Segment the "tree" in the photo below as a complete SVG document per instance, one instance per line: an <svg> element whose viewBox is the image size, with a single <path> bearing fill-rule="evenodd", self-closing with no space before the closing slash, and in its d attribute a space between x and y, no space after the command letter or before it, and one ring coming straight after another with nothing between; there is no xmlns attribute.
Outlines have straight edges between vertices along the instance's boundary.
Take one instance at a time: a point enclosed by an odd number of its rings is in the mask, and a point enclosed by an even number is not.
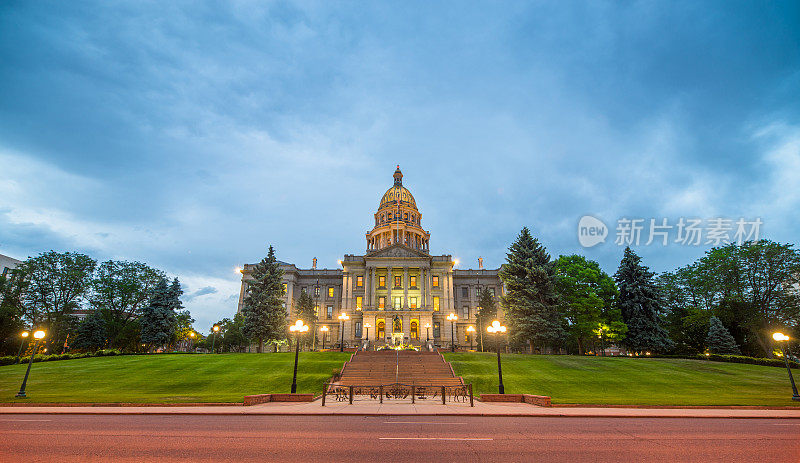
<svg viewBox="0 0 800 463"><path fill-rule="evenodd" d="M619 292L618 304L624 322L628 328L625 344L630 350L637 352L647 351L664 352L672 348L673 344L666 332L660 325L659 315L660 309L660 294L653 280L654 274L646 267L641 264L641 258L632 251L630 247L626 247L618 270L615 275L615 279Z"/></svg>
<svg viewBox="0 0 800 463"><path fill-rule="evenodd" d="M21 300L25 279L17 272L13 270L6 275L0 275L0 343L0 353L8 355L17 354L20 344L23 340L19 334L23 331L24 323L22 317L24 312Z"/></svg>
<svg viewBox="0 0 800 463"><path fill-rule="evenodd" d="M295 307L295 315L309 326L313 333L316 333L316 329L318 318L318 316L315 302L305 290L302 290Z"/></svg>
<svg viewBox="0 0 800 463"><path fill-rule="evenodd" d="M143 310L139 321L141 328L141 342L147 345L149 350L162 346L168 345L175 335L177 324L175 314L172 308L174 304L172 290L167 284L167 280L163 277L154 289L149 304Z"/></svg>
<svg viewBox="0 0 800 463"><path fill-rule="evenodd" d="M74 349L93 351L105 347L108 337L105 319L99 311L94 311L83 319L76 329L76 335L74 341L72 341L71 346Z"/></svg>
<svg viewBox="0 0 800 463"><path fill-rule="evenodd" d="M716 317L710 317L710 324L706 340L706 347L709 352L717 354L728 354L737 355L741 353L738 346L728 330L724 327L721 321Z"/></svg>
<svg viewBox="0 0 800 463"><path fill-rule="evenodd" d="M237 313L232 320L226 318L222 320L223 328L223 336L222 343L227 351L235 350L238 352L243 352L248 343L248 340L244 334L243 330L244 326L244 318L241 313Z"/></svg>
<svg viewBox="0 0 800 463"><path fill-rule="evenodd" d="M577 345L579 354L584 355L587 342L598 337L602 342L620 339L627 330L614 303L618 293L613 279L600 268L598 263L579 255L562 256L556 261L557 287L560 301L569 324L568 333Z"/></svg>
<svg viewBox="0 0 800 463"><path fill-rule="evenodd" d="M70 252L58 253L53 250L28 259L19 265L15 271L21 278L16 282L23 286L19 292L24 320L32 327L44 327L48 333L45 343L52 352L53 347L63 345L69 333L69 329L72 325L72 313L82 305L92 280L92 275L97 262L84 254Z"/></svg>
<svg viewBox="0 0 800 463"><path fill-rule="evenodd" d="M506 295L501 299L508 318L512 342L528 342L533 353L535 343L555 345L565 338L564 321L558 309L558 301L555 285L555 267L544 247L531 234L525 226L507 252L506 264L501 268L499 274L506 288Z"/></svg>
<svg viewBox="0 0 800 463"><path fill-rule="evenodd" d="M258 340L257 350L260 354L264 342L277 342L286 338L286 310L281 302L284 295L282 280L283 272L276 259L274 249L270 245L267 257L255 265L251 273L252 281L248 281L242 312L244 316L244 333L249 339Z"/></svg>
<svg viewBox="0 0 800 463"><path fill-rule="evenodd" d="M497 318L497 309L494 298L491 293L488 287L483 286L478 295L478 302L479 306L476 315L476 322L478 325L480 347L480 351L484 352L483 335L484 330L490 325L493 320Z"/></svg>
<svg viewBox="0 0 800 463"><path fill-rule="evenodd" d="M164 273L139 262L119 261L110 260L99 264L92 285L91 304L102 313L106 320L110 343L114 347L121 347L136 348L139 339L138 324L137 319L144 307L148 304L154 288L165 279Z"/></svg>

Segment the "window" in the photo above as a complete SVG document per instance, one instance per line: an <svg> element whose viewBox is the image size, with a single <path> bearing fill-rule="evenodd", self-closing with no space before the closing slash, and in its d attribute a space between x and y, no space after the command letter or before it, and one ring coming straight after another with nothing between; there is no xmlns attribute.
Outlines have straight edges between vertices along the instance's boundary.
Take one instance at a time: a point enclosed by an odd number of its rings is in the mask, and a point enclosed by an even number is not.
<svg viewBox="0 0 800 463"><path fill-rule="evenodd" d="M401 288L402 282L402 277L400 276L395 276L394 279L394 288Z"/></svg>
<svg viewBox="0 0 800 463"><path fill-rule="evenodd" d="M384 223L385 219L385 218L384 214L381 214L380 218L380 222L383 223Z"/></svg>
<svg viewBox="0 0 800 463"><path fill-rule="evenodd" d="M490 287L489 290L489 294L490 292L491 297L495 297L495 289L494 287Z"/></svg>
<svg viewBox="0 0 800 463"><path fill-rule="evenodd" d="M463 286L462 289L462 297L465 298L469 297L469 289L467 286Z"/></svg>
<svg viewBox="0 0 800 463"><path fill-rule="evenodd" d="M464 319L468 319L469 317L469 306L463 306L462 313L462 315Z"/></svg>
<svg viewBox="0 0 800 463"><path fill-rule="evenodd" d="M438 296L434 296L433 299L433 310L435 311L439 311L440 309L440 305L439 298Z"/></svg>
<svg viewBox="0 0 800 463"><path fill-rule="evenodd" d="M318 286L314 288L314 295L315 297L319 297L320 293L320 287Z"/></svg>
<svg viewBox="0 0 800 463"><path fill-rule="evenodd" d="M330 319L333 317L333 305L328 305L326 309L326 316L329 320Z"/></svg>
<svg viewBox="0 0 800 463"><path fill-rule="evenodd" d="M385 308L385 296L380 296L378 299L378 307L381 311L382 310Z"/></svg>
<svg viewBox="0 0 800 463"><path fill-rule="evenodd" d="M356 277L356 287L363 287L363 276L360 276L360 275Z"/></svg>
<svg viewBox="0 0 800 463"><path fill-rule="evenodd" d="M363 297L359 296L357 296L356 299L356 308L357 310L361 310L362 309Z"/></svg>
<svg viewBox="0 0 800 463"><path fill-rule="evenodd" d="M289 294L288 293L288 287L287 283L283 283L282 286L283 291L283 295Z"/></svg>
<svg viewBox="0 0 800 463"><path fill-rule="evenodd" d="M432 285L434 288L438 288L439 286L439 276L434 275L432 278Z"/></svg>
<svg viewBox="0 0 800 463"><path fill-rule="evenodd" d="M361 338L362 336L362 321L355 321L355 337L357 338Z"/></svg>
<svg viewBox="0 0 800 463"><path fill-rule="evenodd" d="M334 296L334 287L329 287L328 290L328 298L333 298Z"/></svg>
<svg viewBox="0 0 800 463"><path fill-rule="evenodd" d="M433 323L433 337L435 338L439 338L440 336L440 321L439 323L438 321Z"/></svg>
<svg viewBox="0 0 800 463"><path fill-rule="evenodd" d="M388 213L387 216L388 221L391 221L392 219L392 213Z"/></svg>
<svg viewBox="0 0 800 463"><path fill-rule="evenodd" d="M379 287L381 288L385 288L386 284L386 276L379 276Z"/></svg>
<svg viewBox="0 0 800 463"><path fill-rule="evenodd" d="M397 310L402 308L402 297L400 296L395 296L397 297L393 297L393 307L396 311Z"/></svg>
<svg viewBox="0 0 800 463"><path fill-rule="evenodd" d="M417 286L417 276L413 275L411 276L410 277L410 287L412 288L416 288Z"/></svg>
<svg viewBox="0 0 800 463"><path fill-rule="evenodd" d="M409 308L415 309L416 307L417 309L417 298L415 297L410 297L409 300Z"/></svg>
<svg viewBox="0 0 800 463"><path fill-rule="evenodd" d="M407 221L408 221L408 213L404 213L404 220Z"/></svg>

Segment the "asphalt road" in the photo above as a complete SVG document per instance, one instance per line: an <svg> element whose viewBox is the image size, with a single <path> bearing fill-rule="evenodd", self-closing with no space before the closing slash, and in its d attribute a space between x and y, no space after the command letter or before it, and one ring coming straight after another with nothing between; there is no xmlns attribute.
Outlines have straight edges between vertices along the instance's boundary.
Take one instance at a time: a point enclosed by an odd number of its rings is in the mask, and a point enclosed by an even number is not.
<svg viewBox="0 0 800 463"><path fill-rule="evenodd" d="M298 416L175 416L65 415L2 415L0 421L0 462L176 461L242 461L411 462L420 463L447 461L504 462L649 461L800 462L800 420L786 419L561 418L445 417L405 416L380 417Z"/></svg>

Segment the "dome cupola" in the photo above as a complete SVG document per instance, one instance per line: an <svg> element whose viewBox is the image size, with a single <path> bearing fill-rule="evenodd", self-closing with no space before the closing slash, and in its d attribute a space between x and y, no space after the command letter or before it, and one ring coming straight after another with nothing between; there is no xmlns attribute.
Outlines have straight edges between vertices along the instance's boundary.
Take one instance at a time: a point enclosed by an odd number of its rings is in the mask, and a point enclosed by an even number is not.
<svg viewBox="0 0 800 463"><path fill-rule="evenodd" d="M398 165L393 175L394 183L384 194L381 199L378 210L375 214L375 226L367 235L367 251L371 252L395 244L401 244L428 253L428 242L430 234L421 228L421 215L417 208L415 200L410 191L402 185L403 175Z"/></svg>

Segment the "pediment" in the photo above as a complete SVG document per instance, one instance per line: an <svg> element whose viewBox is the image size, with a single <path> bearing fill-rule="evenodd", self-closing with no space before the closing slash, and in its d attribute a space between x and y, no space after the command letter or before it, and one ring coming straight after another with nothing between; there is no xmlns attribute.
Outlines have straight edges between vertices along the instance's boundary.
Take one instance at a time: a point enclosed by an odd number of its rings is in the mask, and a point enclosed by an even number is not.
<svg viewBox="0 0 800 463"><path fill-rule="evenodd" d="M401 244L395 244L383 249L377 250L372 253L366 255L365 257L376 258L384 257L417 258L421 257L426 258L430 257L428 254L411 248Z"/></svg>

